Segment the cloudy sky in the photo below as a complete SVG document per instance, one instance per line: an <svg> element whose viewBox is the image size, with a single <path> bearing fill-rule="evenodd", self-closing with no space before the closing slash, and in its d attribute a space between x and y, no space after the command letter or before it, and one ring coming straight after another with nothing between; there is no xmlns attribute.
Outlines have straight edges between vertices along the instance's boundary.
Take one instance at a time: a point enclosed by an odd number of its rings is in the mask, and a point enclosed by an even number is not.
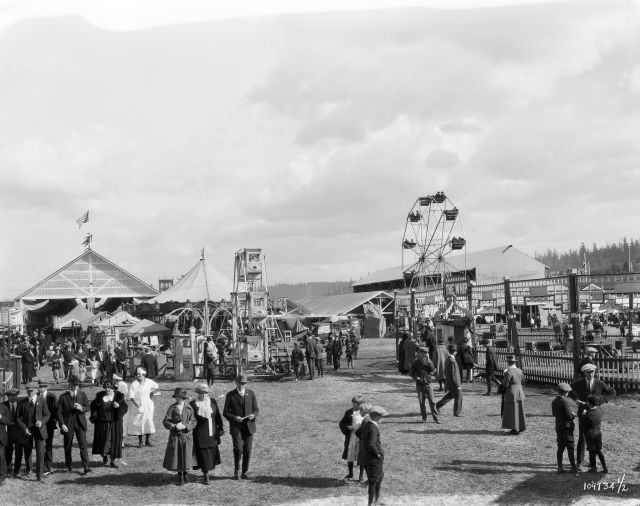
<svg viewBox="0 0 640 506"><path fill-rule="evenodd" d="M159 277L183 275L197 260L202 246L213 265L232 278L233 252L244 247L261 247L266 252L270 282L357 279L376 269L400 264L405 217L418 196L444 190L459 209L469 251L510 244L528 252L576 247L581 242L602 244L640 235L638 216L640 177L640 38L638 2L624 0L519 2L513 1L315 2L236 2L0 0L0 299L11 299L82 252L84 232L93 232L95 250L155 286ZM89 208L90 224L79 230L74 221Z"/></svg>

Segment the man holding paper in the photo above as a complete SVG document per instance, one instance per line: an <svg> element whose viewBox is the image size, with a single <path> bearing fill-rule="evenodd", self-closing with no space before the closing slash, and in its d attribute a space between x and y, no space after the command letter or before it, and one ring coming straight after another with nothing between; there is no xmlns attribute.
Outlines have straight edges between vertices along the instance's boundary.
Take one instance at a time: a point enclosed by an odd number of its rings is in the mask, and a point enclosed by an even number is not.
<svg viewBox="0 0 640 506"><path fill-rule="evenodd" d="M236 389L227 393L223 411L223 415L230 423L230 432L233 442L234 466L234 480L239 479L240 462L242 458L242 479L248 479L248 471L252 445L253 435L256 431L256 425L255 421L259 411L256 397L253 391L246 388L248 382L247 375L243 371L236 379Z"/></svg>

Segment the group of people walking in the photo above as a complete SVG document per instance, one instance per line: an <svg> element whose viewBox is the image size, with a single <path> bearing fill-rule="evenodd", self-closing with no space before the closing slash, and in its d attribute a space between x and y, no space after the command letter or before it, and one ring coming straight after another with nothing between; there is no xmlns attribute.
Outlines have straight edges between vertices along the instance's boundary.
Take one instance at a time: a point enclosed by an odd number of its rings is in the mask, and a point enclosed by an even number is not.
<svg viewBox="0 0 640 506"><path fill-rule="evenodd" d="M229 421L229 431L233 444L234 468L234 480L247 479L252 449L253 435L256 431L256 419L259 413L258 403L254 392L246 387L248 380L246 373L241 373L235 380L236 388L227 393L222 413L215 399L210 397L210 387L204 384L198 384L195 388L196 398L188 402L189 398L187 389L177 386L172 397L176 400L168 409L163 420L163 426L170 432L163 464L164 469L177 472L177 484L181 485L190 482L189 472L192 468L200 470L203 476L202 484L210 484L209 472L221 463L219 448L221 438L224 434L223 417Z"/></svg>
<svg viewBox="0 0 640 506"><path fill-rule="evenodd" d="M154 405L152 397L158 386L154 381L146 378L146 370L139 366L136 371L136 379L129 385L116 374L103 382L101 390L91 402L81 387L82 383L78 377L71 375L68 379L68 389L58 396L49 391L49 382L42 380L29 382L26 386L27 397L18 399L19 391L14 388L6 392L8 399L0 405L0 483L8 476L18 477L24 460L25 473L28 477L35 471L36 480L41 481L53 471L53 446L56 430L60 430L63 436L64 464L67 472L72 472L72 451L74 439L78 446L84 475L91 472L88 451L87 435L88 423L92 423L94 427L91 454L102 456L103 464L116 468L120 467L117 461L122 457L124 435L138 435L138 448L142 447L143 436L147 436L144 444L151 446L150 435L156 431L153 422ZM33 467L32 454L35 448L36 459Z"/></svg>
<svg viewBox="0 0 640 506"><path fill-rule="evenodd" d="M354 364L357 357L359 346L359 340L352 329L347 334L339 333L329 335L325 341L318 336L306 335L302 343L295 342L291 355L291 362L294 372L296 381L303 378L308 374L308 379L312 381L315 377L324 377L325 366L332 366L334 370L339 370L341 366L341 359L343 354L345 355L347 368L354 368Z"/></svg>

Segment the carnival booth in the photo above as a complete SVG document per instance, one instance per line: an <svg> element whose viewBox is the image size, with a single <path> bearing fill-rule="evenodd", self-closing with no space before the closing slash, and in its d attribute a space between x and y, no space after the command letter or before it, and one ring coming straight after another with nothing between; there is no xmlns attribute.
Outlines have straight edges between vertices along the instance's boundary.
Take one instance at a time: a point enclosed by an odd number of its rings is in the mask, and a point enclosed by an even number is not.
<svg viewBox="0 0 640 506"><path fill-rule="evenodd" d="M447 304L444 309L435 313L433 319L437 339L446 343L451 336L457 344L463 344L465 336L465 328L470 327L473 320L473 314L465 308L457 304L455 295L451 294L447 296Z"/></svg>

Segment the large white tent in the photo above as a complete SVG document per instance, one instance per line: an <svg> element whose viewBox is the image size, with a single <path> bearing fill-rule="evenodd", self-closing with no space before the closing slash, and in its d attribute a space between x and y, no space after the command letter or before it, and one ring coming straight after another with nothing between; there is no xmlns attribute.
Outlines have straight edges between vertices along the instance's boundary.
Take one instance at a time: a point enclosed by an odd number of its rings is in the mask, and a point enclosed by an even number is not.
<svg viewBox="0 0 640 506"><path fill-rule="evenodd" d="M204 257L193 266L186 275L179 280L176 284L149 301L150 303L181 302L198 302L206 300L215 301L219 301L223 299L230 300L230 294L233 289L233 282L223 274L208 263Z"/></svg>

